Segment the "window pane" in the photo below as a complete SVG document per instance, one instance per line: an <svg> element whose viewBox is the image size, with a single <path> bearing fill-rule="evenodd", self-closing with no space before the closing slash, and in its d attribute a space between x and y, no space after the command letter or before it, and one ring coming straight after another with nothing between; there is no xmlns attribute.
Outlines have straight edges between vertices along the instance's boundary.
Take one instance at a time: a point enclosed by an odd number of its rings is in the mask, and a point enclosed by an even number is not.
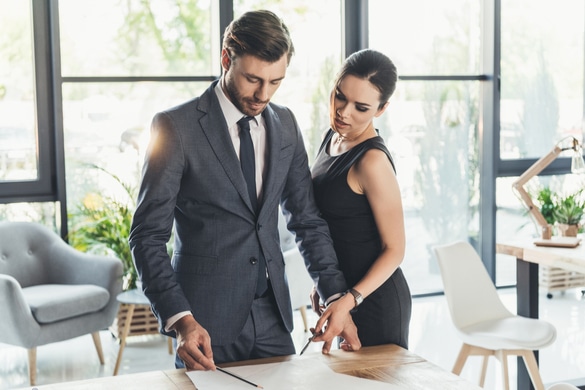
<svg viewBox="0 0 585 390"><path fill-rule="evenodd" d="M89 193L107 191L107 187L102 187L93 165L97 166L118 177L129 186L138 186L145 149L149 141L150 123L155 113L175 105L203 92L209 83L145 83L87 83L83 84L67 83L63 86L64 135L68 202L68 210L73 210Z"/></svg>
<svg viewBox="0 0 585 390"><path fill-rule="evenodd" d="M113 0L59 0L62 63L62 76L145 76L210 75L219 72L219 34L217 24L212 16L216 2L207 0L155 0L147 1L131 0L127 1Z"/></svg>
<svg viewBox="0 0 585 390"><path fill-rule="evenodd" d="M383 51L393 59L400 75L429 75L478 74L480 70L480 55L481 51L480 38L481 21L479 12L481 3L479 0L444 0L440 1L432 0L369 0L369 47Z"/></svg>
<svg viewBox="0 0 585 390"><path fill-rule="evenodd" d="M0 37L0 181L14 181L37 180L38 174L37 138L36 131L36 113L34 103L35 96L33 63L31 16L30 2L18 0L2 0L1 4L0 23L2 30Z"/></svg>
<svg viewBox="0 0 585 390"><path fill-rule="evenodd" d="M44 225L59 233L59 230L55 223L59 208L59 203L53 202L36 202L34 203L20 203L0 204L0 221L17 221L36 222Z"/></svg>
<svg viewBox="0 0 585 390"><path fill-rule="evenodd" d="M478 204L479 199L477 134L479 106L479 82L431 82L399 81L397 91L390 101L389 108L376 124L387 144L395 160L398 180L401 188L405 217L407 242L405 258L402 267L407 277L413 294L443 291L438 266L432 252L433 245L445 244L460 239L476 243L479 229Z"/></svg>
<svg viewBox="0 0 585 390"><path fill-rule="evenodd" d="M340 66L342 42L341 29L341 0L300 0L292 2L275 1L258 3L260 2L251 0L234 1L234 17L238 17L246 11L256 9L268 9L281 17L289 29L295 48L295 53L288 68L286 78L272 99L276 103L285 105L292 109L302 130L310 161L314 158L321 141L323 132L329 125L328 113L329 97L334 76ZM318 33L326 30L329 33Z"/></svg>
<svg viewBox="0 0 585 390"><path fill-rule="evenodd" d="M500 141L501 159L539 158L553 148L555 143L566 136L571 135L582 139L583 123L584 24L585 4L582 0L565 0L554 3L554 8L548 0L515 0L502 2L501 95L501 137Z"/></svg>

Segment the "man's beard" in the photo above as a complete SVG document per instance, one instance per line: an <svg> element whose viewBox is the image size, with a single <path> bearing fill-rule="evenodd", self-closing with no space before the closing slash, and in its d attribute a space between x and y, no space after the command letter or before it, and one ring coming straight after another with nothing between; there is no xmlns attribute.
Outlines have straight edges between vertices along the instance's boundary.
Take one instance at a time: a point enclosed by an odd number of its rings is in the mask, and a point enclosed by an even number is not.
<svg viewBox="0 0 585 390"><path fill-rule="evenodd" d="M256 100L252 98L244 98L239 92L235 86L233 82L226 78L224 81L225 91L229 98L232 103L243 113L248 116L255 116L260 114L264 110L265 106L268 102L264 102ZM251 101L251 103L264 103L264 107L256 112L251 110L246 104L247 101Z"/></svg>

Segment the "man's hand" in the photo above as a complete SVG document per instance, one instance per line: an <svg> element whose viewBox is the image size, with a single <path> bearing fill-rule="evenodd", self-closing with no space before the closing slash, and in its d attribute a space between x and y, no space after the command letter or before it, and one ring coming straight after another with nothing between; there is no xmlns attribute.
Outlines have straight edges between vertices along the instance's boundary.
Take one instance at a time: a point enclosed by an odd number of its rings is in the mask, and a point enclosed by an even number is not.
<svg viewBox="0 0 585 390"><path fill-rule="evenodd" d="M354 323L349 312L354 308L355 304L352 294L347 294L328 305L314 328L310 328L314 335L313 342L323 341L322 353L329 354L333 340L336 336L340 336L345 339L341 344L342 349L348 351L357 351L362 347L357 332L357 328Z"/></svg>
<svg viewBox="0 0 585 390"><path fill-rule="evenodd" d="M208 333L191 315L187 315L178 320L173 326L177 336L177 353L179 357L184 363L187 370L215 370L215 364L213 360L213 354L211 346L211 341Z"/></svg>

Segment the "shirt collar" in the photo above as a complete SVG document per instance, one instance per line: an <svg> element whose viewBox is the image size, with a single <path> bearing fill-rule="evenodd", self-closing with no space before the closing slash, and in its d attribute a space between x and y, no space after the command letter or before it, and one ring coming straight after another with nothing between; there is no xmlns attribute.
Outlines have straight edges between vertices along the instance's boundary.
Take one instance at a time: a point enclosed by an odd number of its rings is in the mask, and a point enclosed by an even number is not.
<svg viewBox="0 0 585 390"><path fill-rule="evenodd" d="M222 77L215 87L215 92L219 101L220 106L225 118L228 128L236 125L238 121L246 115L239 110L228 98L225 94L221 86L223 79ZM261 113L253 118L255 118L256 123L260 123Z"/></svg>

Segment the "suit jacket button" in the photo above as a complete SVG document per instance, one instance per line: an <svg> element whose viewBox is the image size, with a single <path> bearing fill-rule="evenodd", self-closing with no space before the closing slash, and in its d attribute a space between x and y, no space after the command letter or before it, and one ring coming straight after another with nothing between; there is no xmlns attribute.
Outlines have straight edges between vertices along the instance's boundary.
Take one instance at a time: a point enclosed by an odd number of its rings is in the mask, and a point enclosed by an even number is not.
<svg viewBox="0 0 585 390"><path fill-rule="evenodd" d="M255 257L251 257L249 260L251 264L255 264L254 265L258 263L258 261Z"/></svg>

